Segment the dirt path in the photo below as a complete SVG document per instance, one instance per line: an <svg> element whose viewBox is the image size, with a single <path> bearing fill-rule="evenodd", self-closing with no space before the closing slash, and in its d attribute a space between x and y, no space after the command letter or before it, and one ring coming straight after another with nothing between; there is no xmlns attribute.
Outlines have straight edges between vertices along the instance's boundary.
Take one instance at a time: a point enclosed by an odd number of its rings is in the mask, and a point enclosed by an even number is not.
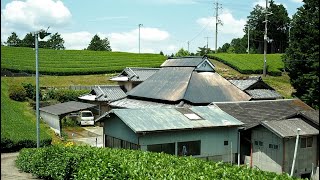
<svg viewBox="0 0 320 180"><path fill-rule="evenodd" d="M20 180L39 179L31 175L33 174L30 173L25 173L19 170L15 165L15 161L19 153L20 152L16 152L14 153L1 153L1 179L6 180Z"/></svg>

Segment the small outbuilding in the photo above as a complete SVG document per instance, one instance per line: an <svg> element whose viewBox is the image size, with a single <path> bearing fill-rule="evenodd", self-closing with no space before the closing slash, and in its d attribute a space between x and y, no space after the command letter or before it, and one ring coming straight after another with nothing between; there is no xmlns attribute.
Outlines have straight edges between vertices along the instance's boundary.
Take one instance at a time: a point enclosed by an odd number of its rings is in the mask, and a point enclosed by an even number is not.
<svg viewBox="0 0 320 180"><path fill-rule="evenodd" d="M195 157L218 161L235 162L235 155L238 151L238 129L243 123L226 113L216 106L196 106L188 108L164 108L124 109L114 109L100 117L97 121L104 121L104 147L132 149L139 149L144 151L163 152L175 155L191 155Z"/></svg>
<svg viewBox="0 0 320 180"><path fill-rule="evenodd" d="M68 101L70 102L61 103L49 106L43 107L39 109L40 113L40 116L44 122L46 122L57 134L61 135L61 119L67 115L71 113L92 108L93 108L97 105L92 104L79 102L73 101Z"/></svg>

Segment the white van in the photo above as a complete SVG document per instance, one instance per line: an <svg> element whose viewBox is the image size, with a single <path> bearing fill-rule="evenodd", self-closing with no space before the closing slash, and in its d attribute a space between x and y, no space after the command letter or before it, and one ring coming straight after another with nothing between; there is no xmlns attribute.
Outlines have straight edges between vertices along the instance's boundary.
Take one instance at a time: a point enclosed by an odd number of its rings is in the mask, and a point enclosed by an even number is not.
<svg viewBox="0 0 320 180"><path fill-rule="evenodd" d="M88 110L83 110L85 111L80 111L79 113L78 120L77 118L78 123L82 126L83 125L94 125L94 117L92 112Z"/></svg>

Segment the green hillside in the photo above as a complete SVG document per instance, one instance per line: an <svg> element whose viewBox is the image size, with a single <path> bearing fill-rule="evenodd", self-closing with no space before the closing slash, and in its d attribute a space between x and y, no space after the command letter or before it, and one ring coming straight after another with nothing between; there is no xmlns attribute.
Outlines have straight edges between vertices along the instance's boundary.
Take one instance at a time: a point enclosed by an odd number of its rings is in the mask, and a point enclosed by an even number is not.
<svg viewBox="0 0 320 180"><path fill-rule="evenodd" d="M262 74L263 70L264 55L262 54L231 54L224 53L220 54L209 54L208 56L209 58L217 60L233 68L243 74ZM284 64L281 59L282 54L267 54L267 71L269 75L273 75L280 76L284 68Z"/></svg>
<svg viewBox="0 0 320 180"><path fill-rule="evenodd" d="M158 54L149 54L145 53L141 54L121 52L90 51L84 50L61 50L43 49L39 49L39 71L41 74L58 75L68 75L91 74L97 74L117 72L121 71L126 67L158 67L165 61L166 57ZM35 71L35 50L31 48L13 47L1 46L1 65L2 69L6 69L14 71L22 71L34 73Z"/></svg>

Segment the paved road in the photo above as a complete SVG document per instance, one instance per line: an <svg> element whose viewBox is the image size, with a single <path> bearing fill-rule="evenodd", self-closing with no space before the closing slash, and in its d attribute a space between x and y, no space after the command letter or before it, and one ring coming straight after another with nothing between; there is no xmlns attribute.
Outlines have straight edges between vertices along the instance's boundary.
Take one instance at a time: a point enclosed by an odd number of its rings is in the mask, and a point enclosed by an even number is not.
<svg viewBox="0 0 320 180"><path fill-rule="evenodd" d="M100 127L96 126L94 127L83 127L84 131L76 133L68 132L68 140L72 140L71 141L84 143L94 147L103 147L103 127Z"/></svg>
<svg viewBox="0 0 320 180"><path fill-rule="evenodd" d="M17 152L13 153L1 153L1 179L4 180L23 180L38 179L35 177L31 175L33 174L29 173L25 173L19 170L15 165L15 161L19 153Z"/></svg>

